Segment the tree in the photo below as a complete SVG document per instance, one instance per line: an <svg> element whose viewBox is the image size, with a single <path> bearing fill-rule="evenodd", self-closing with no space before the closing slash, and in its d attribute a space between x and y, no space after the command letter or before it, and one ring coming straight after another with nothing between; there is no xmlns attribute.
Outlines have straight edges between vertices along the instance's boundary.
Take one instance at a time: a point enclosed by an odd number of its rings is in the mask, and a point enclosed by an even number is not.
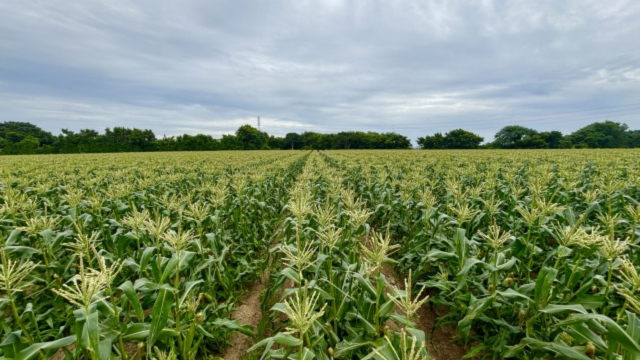
<svg viewBox="0 0 640 360"><path fill-rule="evenodd" d="M268 147L271 149L283 149L285 146L285 139L280 137L276 137L272 135L269 138L268 143Z"/></svg>
<svg viewBox="0 0 640 360"><path fill-rule="evenodd" d="M552 149L556 149L564 147L566 143L563 143L563 139L564 137L562 133L558 131L551 131L549 132L543 132L539 133L539 136L547 143L547 147Z"/></svg>
<svg viewBox="0 0 640 360"><path fill-rule="evenodd" d="M282 149L301 149L303 145L302 140L300 135L296 133L287 133L284 139L284 143Z"/></svg>
<svg viewBox="0 0 640 360"><path fill-rule="evenodd" d="M381 134L380 142L384 145L380 148L389 149L406 149L411 148L411 141L405 136L393 132L391 133Z"/></svg>
<svg viewBox="0 0 640 360"><path fill-rule="evenodd" d="M532 136L537 134L537 131L532 129L517 125L513 125L509 126L504 127L496 133L495 138L492 144L493 147L502 148L504 149L517 148L520 146L519 142L528 136Z"/></svg>
<svg viewBox="0 0 640 360"><path fill-rule="evenodd" d="M43 130L37 126L23 122L5 122L0 124L0 152L4 154L27 154L51 152L51 145L55 139L52 134ZM40 149L40 145L48 147L45 149Z"/></svg>
<svg viewBox="0 0 640 360"><path fill-rule="evenodd" d="M39 140L35 137L30 135L26 135L20 142L16 143L11 146L6 148L8 154L35 154L40 144Z"/></svg>
<svg viewBox="0 0 640 360"><path fill-rule="evenodd" d="M535 134L533 135L527 136L520 140L516 142L515 148L524 149L542 149L550 147L548 144L540 134Z"/></svg>
<svg viewBox="0 0 640 360"><path fill-rule="evenodd" d="M243 144L236 136L232 135L223 135L222 139L220 140L220 144L221 150L243 150Z"/></svg>
<svg viewBox="0 0 640 360"><path fill-rule="evenodd" d="M569 138L574 147L601 148L623 148L628 146L630 138L627 125L606 120L605 122L597 122L584 127L571 134Z"/></svg>
<svg viewBox="0 0 640 360"><path fill-rule="evenodd" d="M142 130L135 128L131 131L129 140L131 145L135 150L133 151L148 151L153 149L154 142L156 141L156 137L152 130Z"/></svg>
<svg viewBox="0 0 640 360"><path fill-rule="evenodd" d="M24 138L29 135L39 140L41 144L51 145L54 141L54 137L51 133L46 131L35 125L24 122L5 122L0 124L0 136L6 140L15 143L19 142Z"/></svg>
<svg viewBox="0 0 640 360"><path fill-rule="evenodd" d="M628 146L633 148L637 148L640 147L640 130L629 131L629 137Z"/></svg>
<svg viewBox="0 0 640 360"><path fill-rule="evenodd" d="M242 143L244 150L258 150L267 148L268 140L268 135L249 125L242 125L236 132L236 136L238 140Z"/></svg>
<svg viewBox="0 0 640 360"><path fill-rule="evenodd" d="M444 138L442 134L438 132L431 136L419 137L417 141L418 145L423 149L444 149Z"/></svg>
<svg viewBox="0 0 640 360"><path fill-rule="evenodd" d="M484 139L484 138L471 132L461 129L457 129L449 132L445 134L443 144L445 149L473 149L478 148L480 144Z"/></svg>
<svg viewBox="0 0 640 360"><path fill-rule="evenodd" d="M427 136L418 138L418 143L422 149L473 149L478 148L480 144L485 138L471 132L461 129L457 129L449 132L443 136L441 133L437 133L432 136Z"/></svg>

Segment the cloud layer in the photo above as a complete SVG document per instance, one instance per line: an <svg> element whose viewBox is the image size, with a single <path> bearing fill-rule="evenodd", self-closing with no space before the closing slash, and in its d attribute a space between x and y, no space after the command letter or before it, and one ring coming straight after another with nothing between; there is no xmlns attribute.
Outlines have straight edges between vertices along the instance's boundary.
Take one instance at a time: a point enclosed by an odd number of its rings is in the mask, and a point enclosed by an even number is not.
<svg viewBox="0 0 640 360"><path fill-rule="evenodd" d="M0 0L0 121L29 121L57 134L61 128L77 129L122 126L150 128L158 135L202 132L217 136L234 131L242 123L253 123L261 115L263 130L280 136L290 131L336 132L346 130L398 131L414 140L420 135L462 127L483 135L488 141L503 125L520 124L541 130L556 129L569 132L594 121L609 119L640 127L640 1L470 1L454 0L420 1L339 1L335 0L257 1L44 1L24 1Z"/></svg>

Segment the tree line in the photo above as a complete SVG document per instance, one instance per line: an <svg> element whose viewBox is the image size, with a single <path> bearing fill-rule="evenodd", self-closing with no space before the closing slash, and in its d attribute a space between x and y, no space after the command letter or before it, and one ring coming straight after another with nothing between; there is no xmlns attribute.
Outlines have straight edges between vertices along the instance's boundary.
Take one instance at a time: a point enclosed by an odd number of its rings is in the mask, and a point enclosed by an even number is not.
<svg viewBox="0 0 640 360"><path fill-rule="evenodd" d="M122 127L107 128L103 134L89 128L75 132L64 128L57 137L32 124L23 122L5 122L0 124L0 154L6 154L97 153L120 152L175 151L249 150L280 149L324 150L335 149L406 149L411 147L411 142L407 137L396 133L359 132L355 131L326 134L312 132L296 133L289 133L284 137L271 136L249 125L243 125L232 135L224 135L219 139L204 134L192 135L185 135L157 138L152 130L131 129Z"/></svg>
<svg viewBox="0 0 640 360"><path fill-rule="evenodd" d="M289 133L282 137L271 136L249 125L243 125L232 135L224 135L219 139L204 134L176 136L157 138L152 130L131 129L123 127L107 128L103 134L89 128L75 132L64 129L56 136L32 124L24 122L0 122L0 154L96 153L121 152L173 151L251 150L274 149L328 150L335 149L404 149L411 148L411 142L407 137L396 133L385 133L350 131L331 134L324 134L312 132L296 133ZM558 131L539 132L533 129L515 125L505 127L496 133L493 141L483 144L485 138L467 130L459 129L418 138L418 145L423 149L470 149L485 148L508 149L615 148L640 147L640 130L630 130L626 124L608 121L590 124L566 136Z"/></svg>
<svg viewBox="0 0 640 360"><path fill-rule="evenodd" d="M461 129L453 130L444 134L438 133L418 138L418 145L423 149L473 149L482 148L505 149L546 149L581 148L633 148L640 147L640 130L630 130L627 125L611 121L603 121L590 124L568 135L564 135L558 131L539 132L533 129L516 125L506 126L497 132L492 142L483 144L484 138L471 132Z"/></svg>

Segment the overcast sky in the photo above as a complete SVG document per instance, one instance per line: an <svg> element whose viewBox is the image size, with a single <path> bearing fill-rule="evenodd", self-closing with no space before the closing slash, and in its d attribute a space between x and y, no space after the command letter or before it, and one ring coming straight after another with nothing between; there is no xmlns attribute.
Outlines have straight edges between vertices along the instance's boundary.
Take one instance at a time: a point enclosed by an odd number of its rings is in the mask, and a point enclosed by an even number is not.
<svg viewBox="0 0 640 360"><path fill-rule="evenodd" d="M217 137L262 117L262 130L275 135L304 131L335 132L347 130L396 131L412 138L462 127L490 139L503 125L518 124L541 130L559 130L568 133L590 123L610 119L640 130L640 0L513 1L428 1L373 0L353 1L324 0L262 1L146 1L0 0L0 121L27 121L57 134L61 128L102 130L117 126L151 128L158 136L205 132Z"/></svg>

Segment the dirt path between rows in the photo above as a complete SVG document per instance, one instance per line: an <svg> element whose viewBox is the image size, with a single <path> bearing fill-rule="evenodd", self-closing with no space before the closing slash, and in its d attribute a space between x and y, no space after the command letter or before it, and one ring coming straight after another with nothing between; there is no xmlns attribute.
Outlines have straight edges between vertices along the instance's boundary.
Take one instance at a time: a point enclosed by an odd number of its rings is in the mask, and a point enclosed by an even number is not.
<svg viewBox="0 0 640 360"><path fill-rule="evenodd" d="M453 325L447 325L437 328L433 333L433 337L431 338L432 331L435 325L435 321L440 315L433 311L427 301L418 311L417 327L425 333L427 350L432 360L460 360L469 350L470 346L465 346L455 343L456 329ZM384 264L382 272L390 284L404 290L404 283L405 279L398 276L388 264ZM398 313L402 313L400 309L394 308ZM387 291L392 292L391 287ZM390 328L395 329L390 324ZM470 359L477 359L475 357Z"/></svg>
<svg viewBox="0 0 640 360"><path fill-rule="evenodd" d="M251 285L248 292L241 297L240 301L242 305L238 306L232 315L232 319L237 320L240 325L250 325L257 335L257 328L262 318L261 303L261 295L267 284L269 279L271 265L274 257L269 256L268 264L265 271L259 281L256 282ZM231 345L226 349L222 358L225 360L236 360L241 359L247 355L247 350L255 343L253 338L235 331L230 337ZM268 249L273 249L279 243L279 237L276 236ZM283 227L284 219L274 231L274 236Z"/></svg>

